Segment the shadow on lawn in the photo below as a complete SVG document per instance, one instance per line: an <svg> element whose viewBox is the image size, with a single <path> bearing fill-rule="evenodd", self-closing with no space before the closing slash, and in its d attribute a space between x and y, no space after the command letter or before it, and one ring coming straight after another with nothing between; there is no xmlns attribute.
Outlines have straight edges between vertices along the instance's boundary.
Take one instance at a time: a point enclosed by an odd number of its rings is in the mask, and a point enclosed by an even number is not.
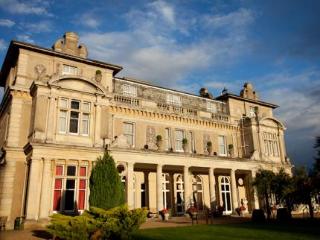
<svg viewBox="0 0 320 240"><path fill-rule="evenodd" d="M320 219L318 218L316 219L293 219L289 221L285 222L280 222L276 220L272 220L268 222L263 223L259 223L249 222L238 224L232 224L228 226L231 226L237 228L245 229L260 230L258 229L265 230L269 230L275 232L283 232L301 234L312 236L319 236L320 234Z"/></svg>
<svg viewBox="0 0 320 240"><path fill-rule="evenodd" d="M52 235L45 230L33 230L32 233L33 233L32 235L40 239L52 239Z"/></svg>

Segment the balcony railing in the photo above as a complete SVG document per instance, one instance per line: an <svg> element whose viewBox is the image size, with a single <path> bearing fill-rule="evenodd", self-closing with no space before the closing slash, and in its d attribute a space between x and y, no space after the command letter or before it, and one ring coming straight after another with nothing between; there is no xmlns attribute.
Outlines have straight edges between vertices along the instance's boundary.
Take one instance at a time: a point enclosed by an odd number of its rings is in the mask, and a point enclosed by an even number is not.
<svg viewBox="0 0 320 240"><path fill-rule="evenodd" d="M217 121L228 122L229 122L229 116L224 114L215 113L214 112L211 116L213 120Z"/></svg>
<svg viewBox="0 0 320 240"><path fill-rule="evenodd" d="M139 106L140 104L140 103L139 99L134 98L130 97L115 95L114 97L114 101L129 105L134 106Z"/></svg>

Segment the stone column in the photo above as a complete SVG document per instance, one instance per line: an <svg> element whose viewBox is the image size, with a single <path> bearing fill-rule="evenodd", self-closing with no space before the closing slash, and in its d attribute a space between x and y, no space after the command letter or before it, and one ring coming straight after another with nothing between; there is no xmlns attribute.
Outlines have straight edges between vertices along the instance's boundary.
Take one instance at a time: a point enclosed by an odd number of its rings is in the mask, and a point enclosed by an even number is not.
<svg viewBox="0 0 320 240"><path fill-rule="evenodd" d="M184 203L185 209L186 211L190 204L190 194L189 189L190 191L189 175L189 168L188 166L184 166L184 175L183 173L184 181Z"/></svg>
<svg viewBox="0 0 320 240"><path fill-rule="evenodd" d="M210 194L210 204L211 208L214 208L215 207L217 202L216 201L215 183L214 170L214 168L210 167L212 168L209 168L209 178Z"/></svg>
<svg viewBox="0 0 320 240"><path fill-rule="evenodd" d="M48 218L48 217L50 214L51 206L52 186L52 178L51 165L51 161L47 159L44 159L43 162L43 173L41 189L40 204L40 213L39 218Z"/></svg>
<svg viewBox="0 0 320 240"><path fill-rule="evenodd" d="M236 181L235 170L233 169L232 168L230 172L231 178L231 183L232 199L233 207L233 211L241 205L239 203L238 200L237 186Z"/></svg>
<svg viewBox="0 0 320 240"><path fill-rule="evenodd" d="M253 188L253 203L252 205L254 209L259 209L259 200L258 196L257 189L254 185ZM252 176L251 177L251 182L255 179L256 175L256 171L251 171Z"/></svg>
<svg viewBox="0 0 320 240"><path fill-rule="evenodd" d="M26 210L27 208L26 215L26 219L31 220L38 220L39 216L40 193L41 186L40 188L39 186L39 182L41 185L42 179L42 163L41 159L32 159L31 162L29 178L27 198L27 205Z"/></svg>
<svg viewBox="0 0 320 240"><path fill-rule="evenodd" d="M162 185L162 165L158 164L157 167L156 180L156 184L157 190L156 188L157 204L157 210L160 211L163 209L163 202Z"/></svg>
<svg viewBox="0 0 320 240"><path fill-rule="evenodd" d="M134 164L132 163L127 163L127 177L126 181L127 191L127 202L129 209L133 209L135 208L134 203L134 168Z"/></svg>

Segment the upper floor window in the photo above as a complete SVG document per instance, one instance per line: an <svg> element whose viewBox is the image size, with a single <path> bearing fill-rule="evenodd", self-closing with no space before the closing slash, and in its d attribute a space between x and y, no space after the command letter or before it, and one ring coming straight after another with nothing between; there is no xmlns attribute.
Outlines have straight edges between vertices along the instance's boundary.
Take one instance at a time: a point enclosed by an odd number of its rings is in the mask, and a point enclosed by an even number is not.
<svg viewBox="0 0 320 240"><path fill-rule="evenodd" d="M189 138L190 142L190 151L191 153L195 153L195 141L194 132L190 131L189 133L190 139Z"/></svg>
<svg viewBox="0 0 320 240"><path fill-rule="evenodd" d="M80 134L85 135L89 135L90 109L90 102L82 102L78 100L70 100L65 98L61 98L59 102L59 119L58 124L59 132L62 133Z"/></svg>
<svg viewBox="0 0 320 240"><path fill-rule="evenodd" d="M127 144L130 146L134 146L134 125L133 123L129 123L125 122L124 124L123 122L123 133L127 140Z"/></svg>
<svg viewBox="0 0 320 240"><path fill-rule="evenodd" d="M279 151L278 144L277 135L273 133L263 132L264 151L267 156L270 156L279 157Z"/></svg>
<svg viewBox="0 0 320 240"><path fill-rule="evenodd" d="M226 137L224 136L218 136L219 153L220 156L226 156L227 154L226 141Z"/></svg>
<svg viewBox="0 0 320 240"><path fill-rule="evenodd" d="M171 143L171 129L169 128L165 128L165 132L164 143L165 150L170 150L171 146L172 148Z"/></svg>
<svg viewBox="0 0 320 240"><path fill-rule="evenodd" d="M137 97L137 88L134 86L126 84L125 84L123 85L122 86L122 92L124 96L133 97Z"/></svg>
<svg viewBox="0 0 320 240"><path fill-rule="evenodd" d="M214 113L218 112L217 111L217 107L215 103L207 101L207 111Z"/></svg>
<svg viewBox="0 0 320 240"><path fill-rule="evenodd" d="M178 151L183 151L183 147L182 145L184 134L183 130L176 130L175 133L175 150Z"/></svg>
<svg viewBox="0 0 320 240"><path fill-rule="evenodd" d="M167 93L166 101L167 99L167 104L175 105L177 106L181 106L181 97L176 95L168 94Z"/></svg>
<svg viewBox="0 0 320 240"><path fill-rule="evenodd" d="M253 106L250 106L249 109L249 116L252 117L256 117L257 108Z"/></svg>
<svg viewBox="0 0 320 240"><path fill-rule="evenodd" d="M66 65L64 63L63 67L62 74L71 75L77 75L78 73L78 68L74 66Z"/></svg>

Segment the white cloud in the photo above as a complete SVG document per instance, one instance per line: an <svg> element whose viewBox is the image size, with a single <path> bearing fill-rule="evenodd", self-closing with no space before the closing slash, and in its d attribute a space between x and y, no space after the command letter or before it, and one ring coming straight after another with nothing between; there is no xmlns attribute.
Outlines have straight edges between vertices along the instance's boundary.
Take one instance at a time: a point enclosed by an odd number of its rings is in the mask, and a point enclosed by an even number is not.
<svg viewBox="0 0 320 240"><path fill-rule="evenodd" d="M132 9L123 16L128 21L129 29L122 31L100 33L92 32L85 32L81 33L81 39L88 47L90 57L122 65L124 69L121 74L129 75L136 78L147 79L168 86L183 84L183 79L191 73L198 72L209 67L214 67L220 65L224 65L227 61L229 65L236 61L236 56L240 54L247 49L246 31L250 25L254 17L251 12L241 9L233 13L226 14L228 21L233 27L228 28L227 34L221 35L203 35L199 38L195 36L192 40L186 43L179 42L177 35L182 34L190 33L198 29L203 28L203 21L208 16L203 16L203 19L197 20L192 16L186 16L177 13L177 9L174 5L161 1L157 1L146 5L145 9ZM248 20L237 20L237 15ZM222 28L227 20L220 22ZM235 31L234 27L243 29L240 31ZM223 14L218 16L222 18ZM219 22L214 25L218 26Z"/></svg>
<svg viewBox="0 0 320 240"><path fill-rule="evenodd" d="M47 7L48 9L48 2L46 1L39 1L35 0L26 2L27 1L24 2L16 0L1 0L0 3L0 7L9 12L13 14L28 14L43 15L52 16L52 14L48 12Z"/></svg>
<svg viewBox="0 0 320 240"><path fill-rule="evenodd" d="M15 22L9 19L0 19L0 26L6 27L10 27L9 28L15 25Z"/></svg>
<svg viewBox="0 0 320 240"><path fill-rule="evenodd" d="M7 46L6 45L5 41L2 39L0 39L0 51L5 50Z"/></svg>
<svg viewBox="0 0 320 240"><path fill-rule="evenodd" d="M17 39L20 41L29 43L33 44L35 43L33 39L32 39L30 35L24 34L19 34L18 36L17 34Z"/></svg>
<svg viewBox="0 0 320 240"><path fill-rule="evenodd" d="M53 23L50 21L39 21L41 22L33 23L22 23L23 27L28 31L26 32L39 33L48 32L52 31L53 27Z"/></svg>
<svg viewBox="0 0 320 240"><path fill-rule="evenodd" d="M84 26L95 29L101 24L101 22L98 16L100 16L94 12L96 11L89 11L91 12L87 12L81 15L80 18L78 15L74 21L75 22L79 22Z"/></svg>

